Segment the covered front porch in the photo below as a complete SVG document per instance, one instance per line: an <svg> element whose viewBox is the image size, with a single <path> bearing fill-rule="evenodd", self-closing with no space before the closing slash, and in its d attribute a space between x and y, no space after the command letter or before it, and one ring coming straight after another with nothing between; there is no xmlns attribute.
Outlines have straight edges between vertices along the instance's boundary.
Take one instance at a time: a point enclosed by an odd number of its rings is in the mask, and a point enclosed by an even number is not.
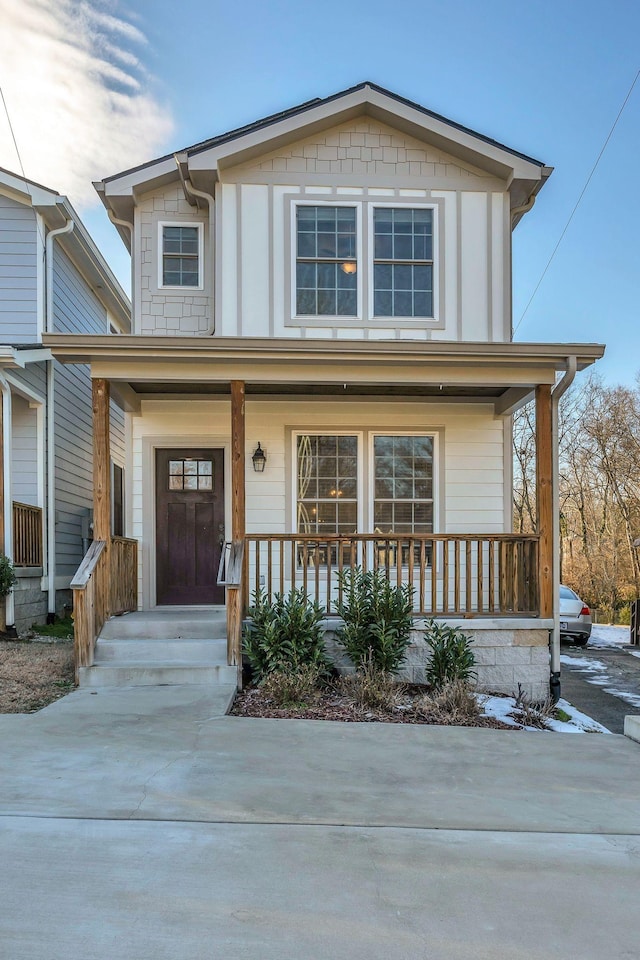
<svg viewBox="0 0 640 960"><path fill-rule="evenodd" d="M553 628L554 603L553 538L553 394L558 372L585 367L600 355L597 347L502 344L302 341L196 338L95 337L83 339L55 334L47 339L56 356L65 362L90 362L93 381L94 453L94 542L75 580L77 661L83 666L92 662L95 641L107 616L134 609L158 609L185 601L182 594L166 594L160 562L163 536L168 544L170 576L182 567L182 523L165 532L160 521L161 490L166 488L166 517L189 515L181 502L202 503L200 528L211 547L194 577L207 580L195 604L226 606L228 664L241 667L241 628L252 594L259 589L271 595L298 586L335 617L344 570L356 566L381 570L392 582L413 584L415 618L440 617L508 630ZM510 413L535 395L537 419L537 528L534 535L511 534ZM110 395L129 413L126 537L112 537L108 423ZM399 497L379 493L390 474L412 481L411 491ZM252 457L259 445L267 458L265 471L255 472ZM425 483L419 488L406 463L420 464ZM319 442L336 444L332 456L320 451ZM335 461L336 476L326 466Z"/></svg>

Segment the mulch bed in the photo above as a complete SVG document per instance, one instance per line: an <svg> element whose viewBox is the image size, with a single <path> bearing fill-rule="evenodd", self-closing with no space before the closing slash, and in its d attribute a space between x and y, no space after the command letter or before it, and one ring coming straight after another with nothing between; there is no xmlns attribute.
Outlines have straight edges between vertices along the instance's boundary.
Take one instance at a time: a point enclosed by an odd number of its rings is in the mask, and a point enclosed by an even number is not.
<svg viewBox="0 0 640 960"><path fill-rule="evenodd" d="M416 712L414 703L425 694L425 687L408 687L393 711L361 707L351 699L334 690L330 690L320 694L313 704L279 707L259 687L249 686L237 694L229 715L255 718L298 719L321 720L348 722L379 722L403 724L473 726L504 730L514 730L519 729L490 717L480 717L473 719L454 719L448 723L440 717L435 721Z"/></svg>
<svg viewBox="0 0 640 960"><path fill-rule="evenodd" d="M45 642L15 641L0 641L0 714L33 713L67 694L74 688L73 641Z"/></svg>

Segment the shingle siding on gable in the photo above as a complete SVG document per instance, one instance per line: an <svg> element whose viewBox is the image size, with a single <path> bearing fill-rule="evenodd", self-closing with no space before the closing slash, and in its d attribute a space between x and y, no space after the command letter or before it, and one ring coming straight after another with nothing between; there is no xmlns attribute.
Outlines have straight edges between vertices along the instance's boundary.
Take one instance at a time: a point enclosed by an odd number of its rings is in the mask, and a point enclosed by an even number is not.
<svg viewBox="0 0 640 960"><path fill-rule="evenodd" d="M299 143L288 150L277 151L263 158L257 165L259 170L301 173L383 174L395 176L438 177L472 177L483 176L482 172L464 165L457 159L373 120L364 120L354 124L346 124Z"/></svg>
<svg viewBox="0 0 640 960"><path fill-rule="evenodd" d="M0 343L27 343L35 341L37 337L37 227L35 213L29 206L0 194Z"/></svg>

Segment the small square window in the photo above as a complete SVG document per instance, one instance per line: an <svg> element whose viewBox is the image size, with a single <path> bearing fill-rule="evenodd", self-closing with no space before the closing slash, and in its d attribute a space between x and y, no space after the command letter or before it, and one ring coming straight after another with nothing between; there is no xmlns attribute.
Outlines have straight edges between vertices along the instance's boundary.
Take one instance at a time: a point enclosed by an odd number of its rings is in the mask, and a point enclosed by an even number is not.
<svg viewBox="0 0 640 960"><path fill-rule="evenodd" d="M160 234L161 252L161 286L184 287L201 287L201 225L174 225L161 224Z"/></svg>

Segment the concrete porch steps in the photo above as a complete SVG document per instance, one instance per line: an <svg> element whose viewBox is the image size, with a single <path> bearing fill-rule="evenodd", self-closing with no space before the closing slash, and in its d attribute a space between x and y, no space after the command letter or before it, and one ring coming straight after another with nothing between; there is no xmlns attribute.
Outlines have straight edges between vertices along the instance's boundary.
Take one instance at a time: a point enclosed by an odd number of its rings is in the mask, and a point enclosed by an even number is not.
<svg viewBox="0 0 640 960"><path fill-rule="evenodd" d="M173 609L141 612L113 618L106 623L96 645L94 665L79 669L79 685L90 688L128 686L179 685L236 685L237 670L227 665L226 648L226 616L224 610Z"/></svg>

